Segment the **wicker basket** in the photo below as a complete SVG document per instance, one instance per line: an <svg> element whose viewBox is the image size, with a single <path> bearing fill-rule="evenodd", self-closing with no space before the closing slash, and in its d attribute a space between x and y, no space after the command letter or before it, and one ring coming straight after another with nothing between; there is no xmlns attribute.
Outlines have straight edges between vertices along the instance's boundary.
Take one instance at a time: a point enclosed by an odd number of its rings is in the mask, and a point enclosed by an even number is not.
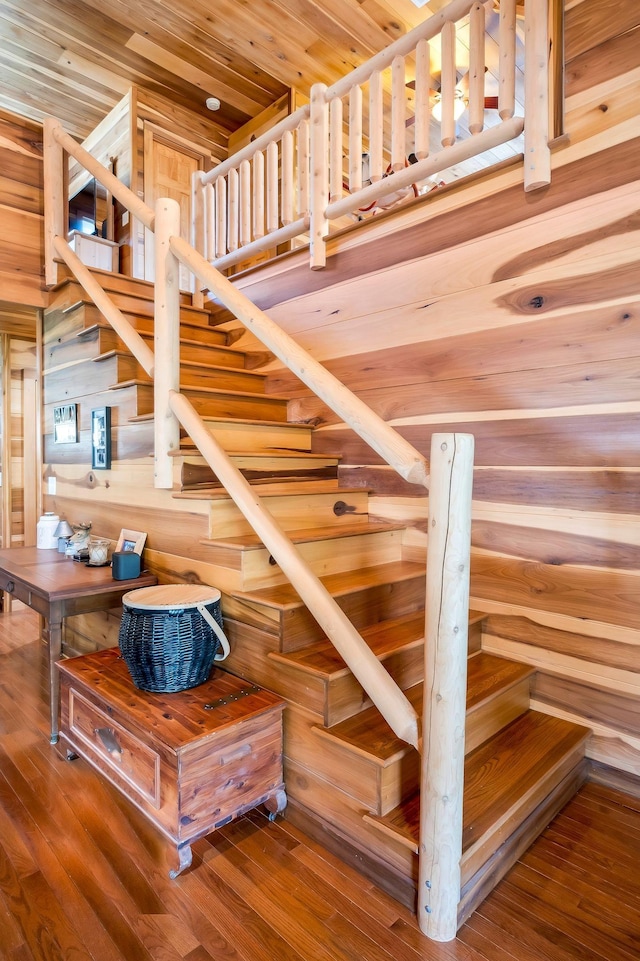
<svg viewBox="0 0 640 961"><path fill-rule="evenodd" d="M138 589L125 594L122 600L123 610L119 634L119 646L135 686L143 690L155 692L176 692L197 686L208 679L214 660L222 660L229 652L229 646L223 631L219 591L215 588L178 584Z"/></svg>

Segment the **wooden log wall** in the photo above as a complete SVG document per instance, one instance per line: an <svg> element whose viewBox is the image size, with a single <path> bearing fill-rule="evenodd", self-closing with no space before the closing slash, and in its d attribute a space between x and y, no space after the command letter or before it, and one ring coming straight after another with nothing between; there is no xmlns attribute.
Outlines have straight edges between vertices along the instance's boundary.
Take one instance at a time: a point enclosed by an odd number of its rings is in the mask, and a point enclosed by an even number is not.
<svg viewBox="0 0 640 961"><path fill-rule="evenodd" d="M285 271L244 283L246 292L427 456L433 431L466 431L476 435L471 606L489 613L482 644L488 649L538 666L533 702L541 710L593 725L589 756L640 776L640 463L638 452L640 393L640 222L638 218L640 123L637 93L640 76L640 7L633 1L577 0L566 5L565 137L554 148L551 187L525 196L511 171L433 198L431 215L396 233L392 218L370 226L368 242L345 238L330 265L332 286L322 288L322 272L305 277L293 266L288 273L289 300L279 304L277 288ZM372 514L409 524L405 542L407 557L423 557L427 544L427 499L403 482L294 378L274 366L269 389L292 396L291 417L318 423L313 449L342 452L342 480L372 488Z"/></svg>

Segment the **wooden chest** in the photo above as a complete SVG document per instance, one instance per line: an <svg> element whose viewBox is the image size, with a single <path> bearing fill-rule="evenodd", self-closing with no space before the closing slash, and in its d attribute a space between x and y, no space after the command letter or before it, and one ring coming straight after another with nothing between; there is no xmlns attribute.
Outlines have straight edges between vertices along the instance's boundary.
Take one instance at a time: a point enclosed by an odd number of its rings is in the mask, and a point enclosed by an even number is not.
<svg viewBox="0 0 640 961"><path fill-rule="evenodd" d="M173 877L191 863L190 842L212 831L263 802L274 815L286 805L282 771L282 699L216 668L206 683L186 691L164 694L142 692L135 687L117 648L58 662L61 682L61 748L68 758L80 754L115 785L176 845L179 861Z"/></svg>

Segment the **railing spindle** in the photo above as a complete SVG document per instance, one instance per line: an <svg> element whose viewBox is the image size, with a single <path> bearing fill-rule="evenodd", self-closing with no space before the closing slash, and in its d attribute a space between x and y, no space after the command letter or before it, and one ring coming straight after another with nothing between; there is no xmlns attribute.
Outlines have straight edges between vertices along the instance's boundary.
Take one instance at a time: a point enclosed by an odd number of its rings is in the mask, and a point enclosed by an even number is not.
<svg viewBox="0 0 640 961"><path fill-rule="evenodd" d="M469 80L469 130L472 135L480 133L484 127L485 59L485 5L478 2L472 8L470 14L470 57Z"/></svg>
<svg viewBox="0 0 640 961"><path fill-rule="evenodd" d="M426 159L429 155L430 145L430 122L431 118L430 95L430 46L428 41L420 40L417 46L416 55L415 94L415 136L414 153L418 160Z"/></svg>
<svg viewBox="0 0 640 961"><path fill-rule="evenodd" d="M236 251L239 246L239 178L237 168L229 170L227 177L228 203L227 232L227 248L229 252Z"/></svg>
<svg viewBox="0 0 640 961"><path fill-rule="evenodd" d="M372 183L382 180L384 171L383 150L384 123L383 102L383 88L381 72L377 71L371 75L369 83L369 176Z"/></svg>
<svg viewBox="0 0 640 961"><path fill-rule="evenodd" d="M349 97L349 188L351 192L361 189L362 184L363 127L363 103L362 88L358 85L352 88Z"/></svg>
<svg viewBox="0 0 640 961"><path fill-rule="evenodd" d="M549 183L551 178L551 166L548 142L549 136L549 95L548 72L549 47L548 36L548 11L546 3L529 1L525 6L525 118L524 183L526 191L534 190Z"/></svg>
<svg viewBox="0 0 640 961"><path fill-rule="evenodd" d="M329 175L330 181L329 194L330 200L334 200L342 196L343 176L343 153L342 148L343 126L343 108L342 101L338 98L334 98L329 105L329 149L330 153L329 168Z"/></svg>
<svg viewBox="0 0 640 961"><path fill-rule="evenodd" d="M215 189L212 184L208 183L204 185L203 193L205 213L205 257L210 263L215 257L216 212L215 193Z"/></svg>
<svg viewBox="0 0 640 961"><path fill-rule="evenodd" d="M272 233L279 227L279 211L278 207L279 197L279 154L278 145L275 141L268 145L266 153L266 167L267 189L266 193L267 209L267 233Z"/></svg>
<svg viewBox="0 0 640 961"><path fill-rule="evenodd" d="M407 99L405 81L405 61L403 56L396 56L392 64L392 95L391 118L392 123L391 142L391 166L394 171L404 169L406 156L406 103Z"/></svg>
<svg viewBox="0 0 640 961"><path fill-rule="evenodd" d="M443 146L450 146L455 143L456 135L456 126L454 114L455 91L457 80L457 75L455 58L456 32L455 23L448 22L443 25L441 36L441 108L442 112L441 129L441 142Z"/></svg>
<svg viewBox="0 0 640 961"><path fill-rule="evenodd" d="M180 303L179 262L171 247L171 237L180 237L180 207L176 200L168 199L159 199L156 205L155 228L154 340L154 434L155 440L154 463L154 484L156 488L171 489L173 485L173 459L170 455L179 449L179 423L170 406L169 399L171 392L179 390L180 380Z"/></svg>
<svg viewBox="0 0 640 961"><path fill-rule="evenodd" d="M219 177L215 183L215 204L216 218L215 241L215 253L216 257L224 256L227 251L226 215L227 207L227 183L225 177Z"/></svg>
<svg viewBox="0 0 640 961"><path fill-rule="evenodd" d="M312 269L322 269L326 264L326 253L325 238L329 230L329 226L325 213L328 202L329 179L328 174L328 105L326 99L326 84L314 84L311 93L311 152L311 214L310 237L311 256L310 261Z"/></svg>
<svg viewBox="0 0 640 961"><path fill-rule="evenodd" d="M265 173L264 169L265 163L264 153L261 151L257 151L253 159L253 201L252 206L253 238L258 239L265 235Z"/></svg>
<svg viewBox="0 0 640 961"><path fill-rule="evenodd" d="M515 110L516 39L516 0L501 0L500 7L499 38L499 99L498 103L499 115L503 120L513 117Z"/></svg>
<svg viewBox="0 0 640 961"><path fill-rule="evenodd" d="M243 160L240 165L239 170L239 242L241 247L246 246L251 240L251 173L250 162L247 160Z"/></svg>
<svg viewBox="0 0 640 961"><path fill-rule="evenodd" d="M283 135L282 140L281 179L282 177L281 206L281 220L284 226L292 223L295 215L294 206L294 146L293 133L287 130Z"/></svg>
<svg viewBox="0 0 640 961"><path fill-rule="evenodd" d="M298 215L302 217L308 217L310 212L310 141L309 122L305 119L298 125L297 134L298 190Z"/></svg>
<svg viewBox="0 0 640 961"><path fill-rule="evenodd" d="M50 285L57 283L57 265L55 261L54 241L56 236L66 239L68 228L68 202L65 195L67 179L64 175L64 149L55 134L59 125L57 120L46 118L43 127L44 150L46 158L44 169L44 199L45 221L44 253L45 259L45 284Z"/></svg>

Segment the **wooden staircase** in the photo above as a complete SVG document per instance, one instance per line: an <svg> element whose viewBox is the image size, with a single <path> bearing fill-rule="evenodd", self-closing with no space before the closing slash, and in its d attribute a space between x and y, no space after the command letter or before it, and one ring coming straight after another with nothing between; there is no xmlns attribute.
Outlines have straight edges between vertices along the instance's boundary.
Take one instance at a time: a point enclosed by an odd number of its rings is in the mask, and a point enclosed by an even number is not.
<svg viewBox="0 0 640 961"><path fill-rule="evenodd" d="M174 461L174 489L171 495L176 522L195 500L208 504L208 528L201 540L212 582L223 591L223 610L232 652L224 668L287 698L285 717L286 780L289 804L286 814L402 901L414 906L417 871L419 757L413 748L396 738L197 451L186 436ZM181 377L184 392L336 600L419 712L422 705L425 567L403 558L403 527L368 518L368 491L340 486L339 457L313 454L312 426L287 423L287 399L266 394L266 377L257 370L267 355L234 348L235 333L215 328L208 313L184 304ZM460 920L465 918L577 789L585 776L584 743L589 732L573 724L529 710L529 687L534 669L482 652L482 614L470 616L464 807L464 844ZM74 281L66 281L54 291L45 348L49 368L45 399L59 403L67 363L121 409L119 416L140 424L146 444L152 445L153 393L151 383ZM99 271L114 298L145 338L152 334L151 287Z"/></svg>

